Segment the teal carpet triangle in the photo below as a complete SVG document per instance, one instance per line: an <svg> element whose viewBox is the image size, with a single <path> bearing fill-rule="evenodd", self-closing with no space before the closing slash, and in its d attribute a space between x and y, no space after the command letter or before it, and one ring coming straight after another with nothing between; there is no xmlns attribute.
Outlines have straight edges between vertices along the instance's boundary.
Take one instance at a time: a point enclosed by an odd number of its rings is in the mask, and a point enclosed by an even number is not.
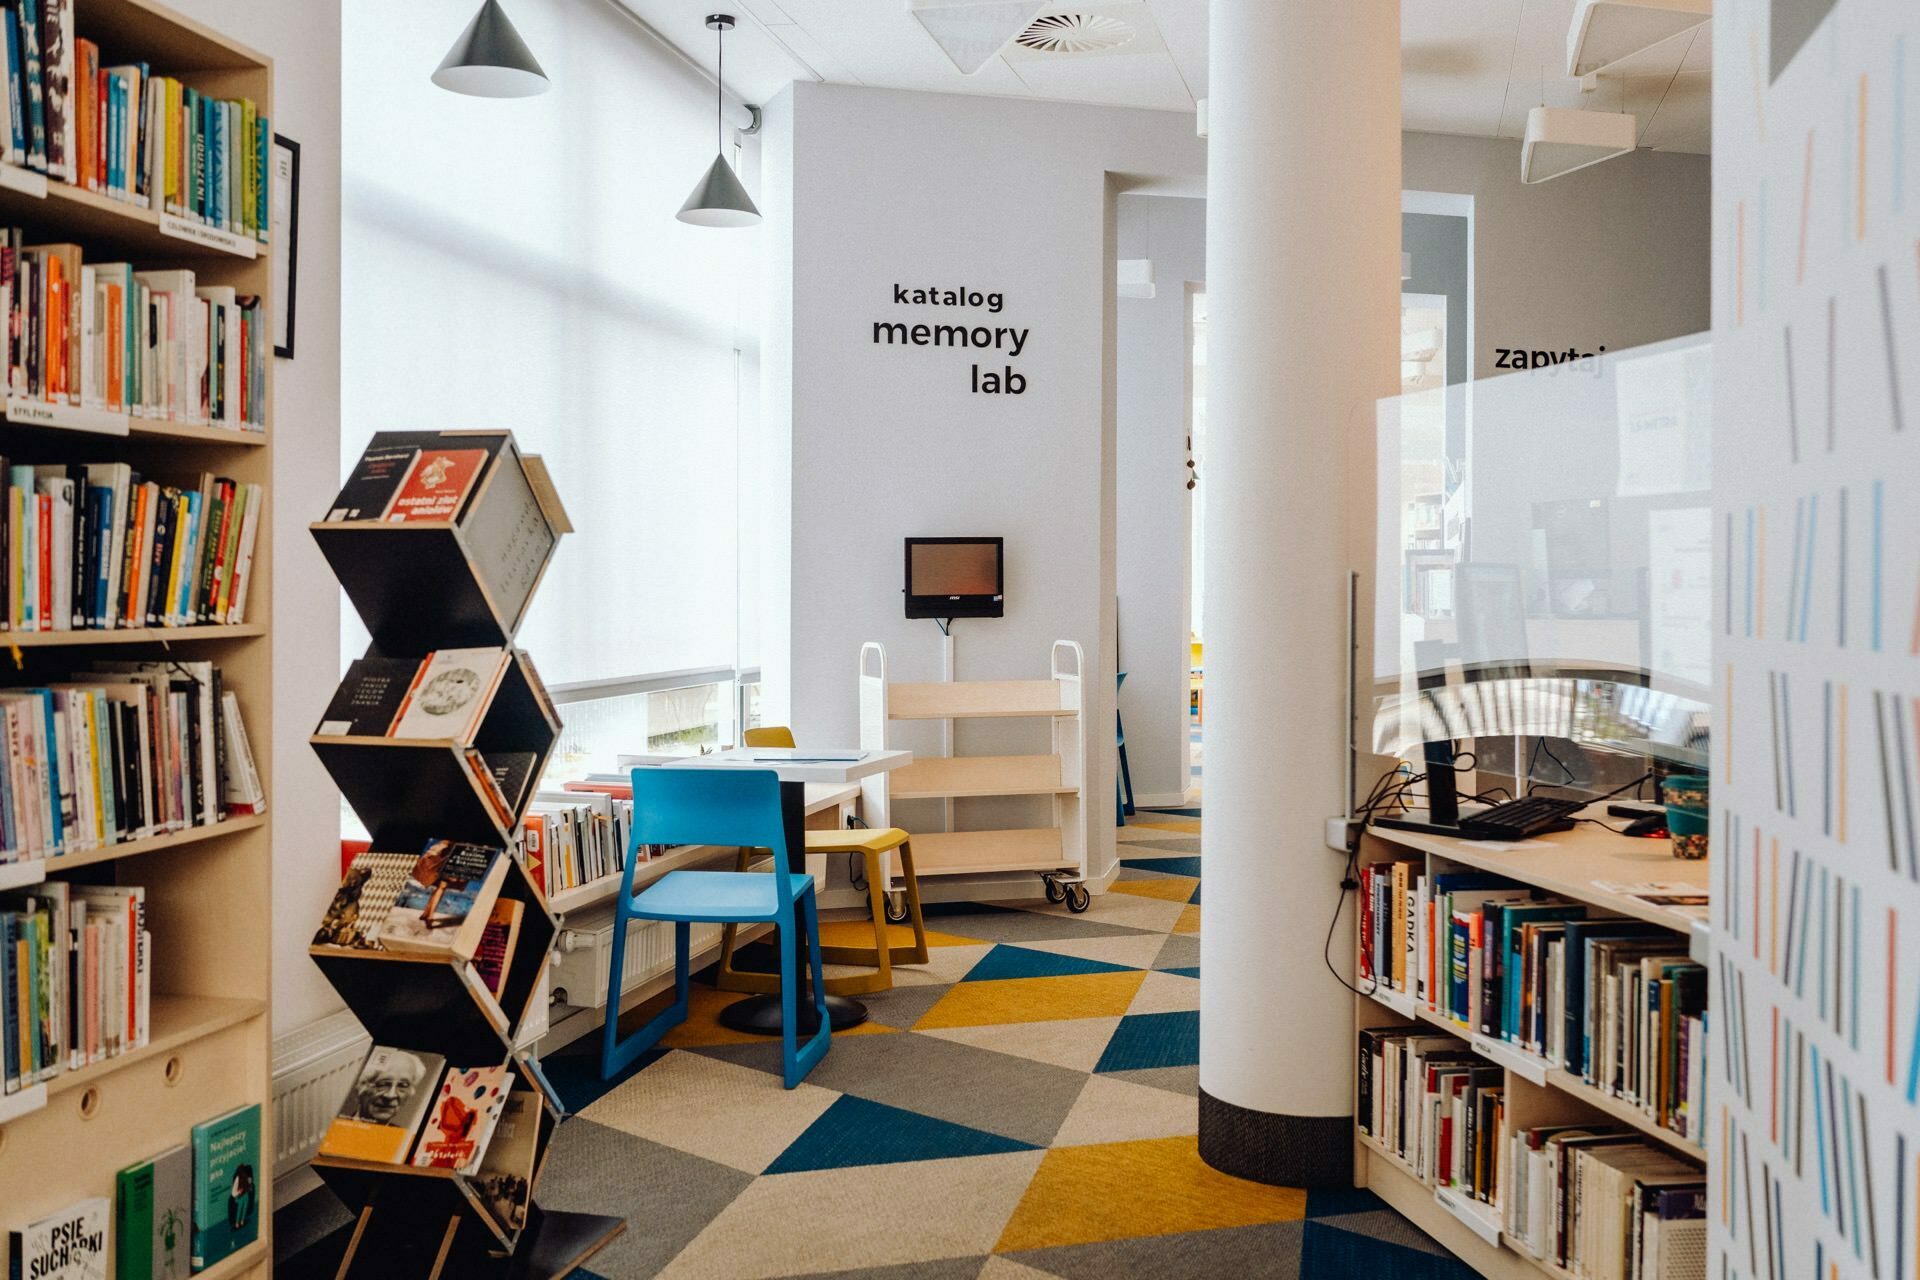
<svg viewBox="0 0 1920 1280"><path fill-rule="evenodd" d="M994 947L964 976L963 981L980 981L1025 978L1070 976L1129 971L1127 966L1002 944Z"/></svg>
<svg viewBox="0 0 1920 1280"><path fill-rule="evenodd" d="M1036 1149L1030 1144L850 1095L841 1096L764 1171L773 1174L1006 1153Z"/></svg>

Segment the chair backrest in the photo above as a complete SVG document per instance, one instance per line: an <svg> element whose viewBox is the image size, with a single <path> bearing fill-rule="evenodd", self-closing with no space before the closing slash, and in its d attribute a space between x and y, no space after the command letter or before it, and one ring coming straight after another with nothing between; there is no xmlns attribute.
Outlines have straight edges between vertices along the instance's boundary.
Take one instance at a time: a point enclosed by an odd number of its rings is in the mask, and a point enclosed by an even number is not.
<svg viewBox="0 0 1920 1280"><path fill-rule="evenodd" d="M630 849L643 844L686 845L700 844L727 847L763 847L772 851L774 870L783 898L788 890L787 845L779 779L775 770L711 766L707 767L635 767L631 774L633 816ZM635 861L630 855L625 884L630 895Z"/></svg>
<svg viewBox="0 0 1920 1280"><path fill-rule="evenodd" d="M796 743L791 729L785 726L766 726L743 730L742 745L749 748L774 749L793 749Z"/></svg>

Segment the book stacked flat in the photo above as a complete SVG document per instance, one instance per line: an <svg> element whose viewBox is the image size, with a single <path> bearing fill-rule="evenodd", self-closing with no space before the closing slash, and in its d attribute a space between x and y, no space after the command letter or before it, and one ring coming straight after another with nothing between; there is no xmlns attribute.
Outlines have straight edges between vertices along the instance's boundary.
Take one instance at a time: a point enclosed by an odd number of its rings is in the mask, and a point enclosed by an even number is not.
<svg viewBox="0 0 1920 1280"><path fill-rule="evenodd" d="M0 631L56 631L242 624L245 620L264 501L263 487L201 472L196 481L176 486L145 477L125 463L10 465L0 456L0 567L4 567L5 607L0 613Z"/></svg>
<svg viewBox="0 0 1920 1280"><path fill-rule="evenodd" d="M152 940L145 921L145 889L137 886L85 886L52 879L28 892L0 893L0 1061L4 1061L4 1092L12 1093L147 1045L150 1031Z"/></svg>
<svg viewBox="0 0 1920 1280"><path fill-rule="evenodd" d="M206 662L97 662L87 676L34 688L0 689L0 863L54 857L218 823L230 816L263 814L266 800L235 694L224 689L218 667Z"/></svg>
<svg viewBox="0 0 1920 1280"><path fill-rule="evenodd" d="M20 228L0 228L0 297L7 320L7 394L17 400L99 409L153 421L261 432L266 422L266 362L273 342L261 300L226 286L200 285L192 269L142 271L127 262L88 262L76 243L28 244Z"/></svg>
<svg viewBox="0 0 1920 1280"><path fill-rule="evenodd" d="M251 99L220 99L153 70L145 61L106 66L113 54L87 38L76 38L73 0L15 0L5 6L0 34L5 43L7 92L0 95L0 151L6 162L141 207L151 208L266 243L269 223L267 171L272 126Z"/></svg>

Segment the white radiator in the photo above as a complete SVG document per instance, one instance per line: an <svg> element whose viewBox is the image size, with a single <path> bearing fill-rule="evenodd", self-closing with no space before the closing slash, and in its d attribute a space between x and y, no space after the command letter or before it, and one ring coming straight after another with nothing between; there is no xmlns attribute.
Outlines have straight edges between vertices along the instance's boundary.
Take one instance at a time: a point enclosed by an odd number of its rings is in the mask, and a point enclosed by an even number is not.
<svg viewBox="0 0 1920 1280"><path fill-rule="evenodd" d="M350 1011L342 1011L274 1040L272 1091L274 1151L274 1175L277 1179L305 1165L313 1156L357 1075L358 1069L371 1046L370 1038Z"/></svg>
<svg viewBox="0 0 1920 1280"><path fill-rule="evenodd" d="M614 906L610 904L569 912L562 929L557 964L551 976L554 1002L575 1008L596 1009L605 1007L611 958ZM623 994L672 971L674 960L674 925L667 922L633 920L629 921L622 987ZM692 925L691 950L696 955L719 944L723 925L703 923Z"/></svg>

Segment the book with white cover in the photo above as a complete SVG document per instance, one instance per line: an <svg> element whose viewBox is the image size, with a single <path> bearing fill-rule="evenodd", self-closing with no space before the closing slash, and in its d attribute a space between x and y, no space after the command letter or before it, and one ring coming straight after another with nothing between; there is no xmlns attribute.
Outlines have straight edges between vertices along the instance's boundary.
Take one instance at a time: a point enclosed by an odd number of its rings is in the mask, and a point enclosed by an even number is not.
<svg viewBox="0 0 1920 1280"><path fill-rule="evenodd" d="M422 667L389 736L407 739L449 740L465 744L472 741L510 657L507 649L495 647L436 650Z"/></svg>

